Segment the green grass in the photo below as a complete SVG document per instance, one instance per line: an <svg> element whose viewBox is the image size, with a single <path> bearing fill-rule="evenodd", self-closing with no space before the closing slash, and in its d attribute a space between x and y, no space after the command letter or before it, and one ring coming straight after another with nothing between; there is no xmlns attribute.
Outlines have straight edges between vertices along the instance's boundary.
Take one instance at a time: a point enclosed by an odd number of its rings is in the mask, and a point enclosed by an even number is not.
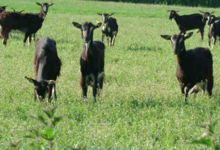
<svg viewBox="0 0 220 150"><path fill-rule="evenodd" d="M134 149L147 149L151 148L156 137L159 138L155 145L154 149L205 149L205 146L200 146L187 144L186 142L201 136L202 131L196 126L207 120L208 116L212 114L213 119L220 117L220 60L219 56L220 48L218 41L212 52L214 61L214 83L213 95L210 99L207 95L198 94L197 99L190 95L188 99L188 104L184 104L183 100L175 74L177 62L176 57L173 53L171 43L161 38L160 34L169 34L180 33L174 20L168 20L168 14L165 10L175 9L180 10L179 15L196 13L200 10L205 11L215 11L216 16L220 14L220 9L215 9L180 7L164 7L164 20L163 17L163 6L156 5L132 4L107 2L80 1L70 0L53 0L54 5L50 8L42 27L37 34L37 38L47 36L56 40L57 44L58 53L63 63L61 70L61 75L57 81L57 90L58 100L52 103L58 104L57 115L65 114L66 116L58 126L60 133L59 137L55 141L55 146L78 146L82 144L88 147L93 147L106 148L111 146L115 148ZM6 48L0 43L0 144L5 144L11 139L15 138L19 139L25 135L25 131L28 127L35 126L37 122L27 116L41 113L41 106L33 100L33 85L25 80L25 76L33 76L33 72L34 42L32 42L31 50L28 52L28 46L22 47L24 34L14 34L13 38L9 39ZM119 31L114 48L106 46L105 69L105 82L101 97L97 99L97 105L92 105L92 89L89 87L88 96L88 100L83 101L81 91L79 84L80 72L79 60L83 42L80 31L72 25L73 21L81 23L87 21L95 22L97 20L102 22L102 18L96 12L114 12L119 26ZM35 4L36 0L1 0L1 5L6 5L19 11L23 9L27 12L39 12L40 7ZM201 42L201 35L196 33L185 43L187 49L198 47L208 47L208 28L206 25L205 34L205 39ZM94 30L94 40L101 40L101 29ZM21 145L27 145L32 141L24 139ZM220 136L220 129L217 125L215 134ZM218 136L216 141L220 141ZM37 2L45 2L41 0Z"/></svg>

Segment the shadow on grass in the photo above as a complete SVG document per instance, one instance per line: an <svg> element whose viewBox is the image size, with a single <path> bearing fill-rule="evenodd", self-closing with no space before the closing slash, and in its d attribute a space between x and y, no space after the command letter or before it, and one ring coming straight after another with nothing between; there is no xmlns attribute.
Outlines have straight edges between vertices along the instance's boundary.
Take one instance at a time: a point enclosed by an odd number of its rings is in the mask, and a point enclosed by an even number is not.
<svg viewBox="0 0 220 150"><path fill-rule="evenodd" d="M163 49L160 47L153 46L151 47L140 46L137 44L132 44L128 46L127 49L127 50L132 51L145 51L143 50L148 51L159 51Z"/></svg>

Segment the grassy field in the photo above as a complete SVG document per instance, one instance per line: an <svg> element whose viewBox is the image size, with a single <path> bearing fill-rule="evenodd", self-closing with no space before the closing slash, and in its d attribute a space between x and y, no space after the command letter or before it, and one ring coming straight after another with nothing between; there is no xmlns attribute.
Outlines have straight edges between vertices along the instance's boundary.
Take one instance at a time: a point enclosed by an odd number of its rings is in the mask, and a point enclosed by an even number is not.
<svg viewBox="0 0 220 150"><path fill-rule="evenodd" d="M171 43L161 38L161 34L171 34L180 33L174 20L168 20L168 13L165 11L170 9L180 10L179 15L197 13L201 10L204 11L215 11L215 15L220 15L220 9L215 9L199 8L156 6L152 5L105 2L82 1L70 0L53 0L54 5L50 8L42 27L37 34L37 38L47 36L56 40L58 52L63 64L61 70L61 75L57 81L57 93L58 97L57 101L51 104L59 104L57 115L67 115L58 126L60 132L59 136L55 140L55 146L78 146L82 144L94 148L104 148L111 147L121 149L147 149L151 148L156 138L159 140L155 143L154 149L205 149L207 147L187 144L186 142L199 137L204 132L197 125L205 122L212 113L212 118L216 119L220 117L220 47L218 42L212 51L214 62L214 84L213 95L210 99L207 94L203 95L199 93L196 99L191 94L188 99L188 104L184 104L183 100L175 74L177 62L176 57L173 53ZM9 39L6 48L0 43L0 144L5 144L11 139L19 139L26 135L25 130L30 127L38 125L36 121L27 116L41 113L41 107L38 102L34 102L33 97L33 85L26 81L24 77L29 76L33 77L33 70L32 65L34 54L34 42L32 42L31 50L29 50L27 45L23 47L23 34L14 34L13 38ZM81 91L79 84L80 72L79 60L82 48L83 42L80 31L71 25L73 21L81 23L87 21L95 22L96 20L101 22L102 18L96 12L114 12L119 26L119 31L114 48L106 46L105 69L105 77L104 88L100 97L95 105L92 104L92 89L89 88L87 101L83 101ZM13 8L18 11L23 9L27 12L39 12L40 7L35 4L36 0L1 0L1 5L9 5L8 9ZM206 25L204 42L201 40L201 36L195 32L192 38L188 39L185 44L187 49L198 47L208 47L208 28ZM94 33L94 40L101 40L101 29L97 29ZM31 141L23 138L22 145L27 145ZM216 134L220 135L220 129L218 124L216 130ZM217 141L220 141L220 136L217 137ZM40 0L37 2L46 2ZM44 141L44 145L48 144Z"/></svg>

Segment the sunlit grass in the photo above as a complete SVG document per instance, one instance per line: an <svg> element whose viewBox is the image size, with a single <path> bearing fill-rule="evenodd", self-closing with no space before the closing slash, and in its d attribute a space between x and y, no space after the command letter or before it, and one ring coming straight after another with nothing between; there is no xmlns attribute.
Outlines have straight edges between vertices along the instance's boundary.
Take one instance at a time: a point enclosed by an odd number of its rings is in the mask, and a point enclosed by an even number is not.
<svg viewBox="0 0 220 150"><path fill-rule="evenodd" d="M176 9L180 10L179 15L197 13L201 10L206 11L215 11L216 16L220 14L220 10L216 9L177 7L164 7L165 18L163 20L163 6L155 5L133 4L121 3L66 0L53 0L54 5L50 8L43 25L37 34L37 38L47 36L56 40L59 57L61 58L63 65L61 69L61 75L57 81L57 94L58 98L56 102L59 106L57 110L58 115L64 114L66 116L58 126L61 132L55 142L57 146L78 146L81 144L91 147L95 147L106 148L112 146L115 148L138 149L138 148L145 149L151 148L156 138L159 138L155 145L155 149L201 149L205 147L186 144L186 141L193 139L201 134L200 130L195 126L204 122L207 117L212 113L214 118L218 118L220 113L219 99L220 81L220 59L219 57L220 49L218 42L212 51L214 63L214 86L212 99L206 95L198 94L197 99L190 95L188 99L188 104L184 104L177 80L175 76L176 66L176 57L173 53L171 43L161 38L160 34L169 34L180 33L174 20L168 20L168 14L165 10ZM24 36L20 34L14 34L13 38L9 39L6 48L0 43L0 144L5 144L11 138L20 138L25 134L24 130L28 127L36 125L37 122L26 116L33 114L38 114L42 111L38 103L33 101L33 85L26 81L24 76L33 76L34 41L31 48L28 52L28 46L22 46ZM96 20L101 21L102 19L96 12L114 12L119 26L119 31L114 47L106 47L105 68L105 82L101 97L97 99L97 105L92 105L92 89L90 88L88 92L88 99L83 102L81 91L79 84L80 72L79 60L81 53L83 41L81 38L81 32L72 25L73 21L81 23L87 21L95 22ZM0 5L6 5L17 10L25 9L25 12L39 12L40 8L35 4L36 0L15 0L2 0ZM186 41L186 49L197 47L208 47L208 28L206 25L205 34L205 39L201 42L201 35L195 33L191 38ZM94 32L94 40L101 40L101 30L97 28ZM21 145L26 145L31 142L27 140L23 140ZM220 135L219 127L217 125L216 130L216 135ZM37 2L45 2L41 0Z"/></svg>

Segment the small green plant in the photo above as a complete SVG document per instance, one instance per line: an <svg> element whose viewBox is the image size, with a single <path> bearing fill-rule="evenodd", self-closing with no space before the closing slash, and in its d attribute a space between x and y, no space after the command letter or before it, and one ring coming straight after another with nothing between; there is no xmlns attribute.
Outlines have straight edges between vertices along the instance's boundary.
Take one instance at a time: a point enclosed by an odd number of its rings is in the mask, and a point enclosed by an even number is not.
<svg viewBox="0 0 220 150"><path fill-rule="evenodd" d="M216 140L216 136L214 134L214 129L217 123L217 121L220 119L218 119L213 122L212 123L211 118L210 116L208 120L205 124L199 125L201 128L205 128L206 130L200 138L196 140L191 141L190 143L193 144L201 144L205 145L209 147L211 147L215 150L220 150L220 148Z"/></svg>
<svg viewBox="0 0 220 150"><path fill-rule="evenodd" d="M13 140L15 141L10 141L8 144L9 148L6 150L19 150L20 146L20 144L22 140Z"/></svg>
<svg viewBox="0 0 220 150"><path fill-rule="evenodd" d="M44 115L32 116L30 117L37 120L42 123L43 123L44 126L43 127L39 127L35 128L29 130L29 135L25 136L25 138L28 138L35 139L35 143L34 141L30 146L35 147L35 148L40 150L42 146L42 143L40 142L40 138L42 138L48 141L49 147L50 150L52 150L53 145L53 141L57 136L59 132L60 131L55 128L58 123L60 122L63 117L61 116L57 117L56 115L55 117L55 111L56 113L57 106L51 106L53 107L48 106L50 107L44 107L43 110Z"/></svg>

